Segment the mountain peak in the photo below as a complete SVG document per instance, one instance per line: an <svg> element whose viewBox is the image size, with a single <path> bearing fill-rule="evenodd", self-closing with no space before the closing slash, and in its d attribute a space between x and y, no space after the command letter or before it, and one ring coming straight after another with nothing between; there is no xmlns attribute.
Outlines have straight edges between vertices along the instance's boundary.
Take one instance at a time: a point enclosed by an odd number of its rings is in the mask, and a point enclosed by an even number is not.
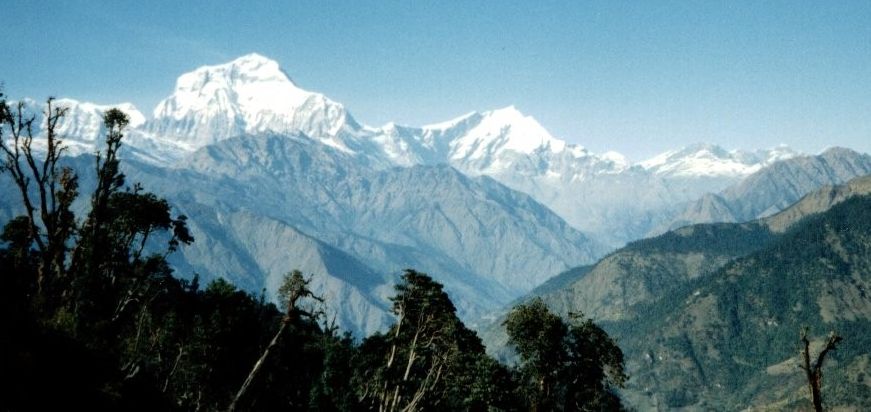
<svg viewBox="0 0 871 412"><path fill-rule="evenodd" d="M265 64L268 63L273 63L277 65L276 61L260 54L256 52L254 52L241 56L232 61L235 63L239 63L250 62L261 63Z"/></svg>
<svg viewBox="0 0 871 412"><path fill-rule="evenodd" d="M487 113L495 115L510 116L523 118L521 117L527 117L514 105L510 105L505 107L493 110L486 112Z"/></svg>
<svg viewBox="0 0 871 412"><path fill-rule="evenodd" d="M464 135L462 139L456 140L451 143L454 147L453 158L467 160L493 157L497 152L510 151L522 154L531 154L539 150L545 149L556 152L561 152L566 146L565 142L555 138L539 123L533 117L525 115L512 105L504 108L481 113L479 121L470 128Z"/></svg>
<svg viewBox="0 0 871 412"><path fill-rule="evenodd" d="M174 138L199 147L227 138L243 134L274 133L302 133L315 139L334 135L347 125L353 128L356 124L345 111L344 107L320 94L307 91L298 87L275 61L256 53L251 53L226 63L200 67L179 77L173 94L160 102L154 111L154 119L147 128L155 134Z"/></svg>
<svg viewBox="0 0 871 412"><path fill-rule="evenodd" d="M267 81L271 80L283 82L288 82L295 85L288 75L283 71L278 62L257 53L250 53L225 64L216 66L204 66L199 69L213 70L221 68L228 68L236 74L251 81Z"/></svg>
<svg viewBox="0 0 871 412"><path fill-rule="evenodd" d="M837 146L828 147L821 152L820 156L851 156L860 155L859 153L851 149L843 147Z"/></svg>
<svg viewBox="0 0 871 412"><path fill-rule="evenodd" d="M172 102L191 105L190 109L199 108L208 108L208 104L214 99L242 97L244 102L258 102L260 106L290 97L302 97L306 92L296 87L277 62L256 53L252 53L223 64L200 67L182 75L178 78L173 96L182 102ZM155 110L155 117L164 116L168 110L167 99L160 103ZM180 114L177 110L174 114Z"/></svg>
<svg viewBox="0 0 871 412"><path fill-rule="evenodd" d="M751 152L739 150L727 150L718 145L707 143L693 143L681 149L668 151L639 163L644 169L650 170L659 175L678 177L701 176L717 177L726 176L746 176L774 162L794 157L798 153L783 145L767 150L759 150Z"/></svg>
<svg viewBox="0 0 871 412"><path fill-rule="evenodd" d="M537 123L533 117L523 114L515 105L510 105L505 107L488 111L481 113L482 116L496 118L507 124L511 123L522 122L531 120L533 122Z"/></svg>

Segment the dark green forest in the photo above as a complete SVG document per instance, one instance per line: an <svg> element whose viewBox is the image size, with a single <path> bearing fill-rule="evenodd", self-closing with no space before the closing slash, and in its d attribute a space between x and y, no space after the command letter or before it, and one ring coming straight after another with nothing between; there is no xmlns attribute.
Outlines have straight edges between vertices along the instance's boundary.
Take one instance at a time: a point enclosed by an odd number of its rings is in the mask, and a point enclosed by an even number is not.
<svg viewBox="0 0 871 412"><path fill-rule="evenodd" d="M693 279L667 292L664 298L638 306L635 312L645 314L631 320L603 323L604 327L624 343L625 353L649 360L642 373L635 374L633 383L655 388L667 408L680 408L694 405L717 410L744 409L747 405L783 402L773 410L811 410L803 388L807 384L796 355L804 352L798 338L806 330L819 344L834 332L844 340L829 355L824 383L824 399L829 406L849 405L865 411L871 406L864 363L871 345L871 323L863 313L871 248L871 196L854 196L823 213L808 216L784 234L774 236L757 230L758 224L731 225L724 238L738 240L728 234L745 230L759 235L747 236L747 254L732 261L710 276ZM675 236L663 236L657 239L663 249L674 246ZM706 233L707 226L698 225L694 234ZM659 354L670 359L654 361Z"/></svg>
<svg viewBox="0 0 871 412"><path fill-rule="evenodd" d="M106 139L94 162L97 184L93 190L81 194L76 171L60 165L66 149L54 129L66 112L48 99L42 126L0 94L0 142L3 172L17 185L17 192L3 195L17 198L24 213L3 226L0 247L0 300L3 319L0 410L231 410L401 411L422 410L622 410L614 391L626 381L621 350L603 330L581 315L562 320L538 302L515 307L505 323L520 357L516 365L503 365L487 355L481 339L461 322L443 287L426 274L408 268L401 276L391 302L395 323L385 332L358 338L336 329L325 316L323 300L307 287L315 274L303 274L289 267L276 304L218 278L203 286L198 275L173 273L166 256L194 241L183 215L175 215L168 201L125 179L118 156L128 118L119 110L109 110L104 117ZM86 216L75 216L72 203L81 196L89 200Z"/></svg>

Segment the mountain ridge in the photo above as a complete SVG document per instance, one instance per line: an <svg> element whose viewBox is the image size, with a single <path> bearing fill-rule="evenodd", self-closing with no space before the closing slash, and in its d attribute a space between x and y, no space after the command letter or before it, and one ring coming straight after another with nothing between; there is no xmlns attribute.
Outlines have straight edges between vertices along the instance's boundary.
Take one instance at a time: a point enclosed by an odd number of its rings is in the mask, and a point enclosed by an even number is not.
<svg viewBox="0 0 871 412"><path fill-rule="evenodd" d="M603 324L606 330L622 342L632 380L622 394L633 405L642 409L663 410L682 408L689 410L764 408L795 410L805 395L803 377L795 361L799 351L791 351L790 341L797 345L800 317L795 314L809 312L817 336L828 331L829 324L857 344L849 350L852 364L848 369L837 368L832 398L837 402L866 402L855 391L867 384L867 363L862 363L864 335L871 327L871 303L865 291L871 279L868 267L871 228L864 219L871 201L871 176L862 176L841 185L821 187L776 215L745 223L711 223L686 226L653 238L636 241L608 255L592 266L575 267L536 288L519 302L538 297L563 316L580 312ZM499 316L482 333L490 353L505 360L512 358ZM784 302L777 311L759 303L759 299L765 302ZM742 321L731 321L738 309ZM726 301L740 301L739 309Z"/></svg>
<svg viewBox="0 0 871 412"><path fill-rule="evenodd" d="M671 217L680 212L680 204L694 201L705 193L719 191L743 179L748 173L798 153L785 147L749 152L723 149L711 144L695 144L634 164L615 151L597 154L553 136L539 123L513 106L482 112L472 112L447 121L416 127L389 123L378 128L358 123L344 106L319 93L307 91L297 86L275 61L257 54L250 54L222 64L202 66L180 76L173 93L154 108L154 117L128 132L128 147L130 155L151 163L174 167L185 167L184 159L199 148L237 135L248 134L274 134L304 137L347 153L357 162L379 170L399 166L448 164L470 176L488 175L511 188L531 195L554 211L578 230L590 234L611 247L618 247L666 224Z"/></svg>

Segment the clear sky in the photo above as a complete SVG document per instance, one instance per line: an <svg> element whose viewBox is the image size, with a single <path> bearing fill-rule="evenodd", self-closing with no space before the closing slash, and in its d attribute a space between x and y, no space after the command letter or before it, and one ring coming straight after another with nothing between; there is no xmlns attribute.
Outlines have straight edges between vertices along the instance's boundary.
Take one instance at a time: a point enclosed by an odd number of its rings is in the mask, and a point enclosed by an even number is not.
<svg viewBox="0 0 871 412"><path fill-rule="evenodd" d="M542 123L554 135L597 151L616 150L636 161L674 147L702 141L745 150L784 143L811 153L836 144L871 153L871 1L703 1L565 2L453 1L262 1L108 1L9 1L0 6L0 79L10 97L68 97L105 104L131 100L148 116L157 102L171 92L178 75L202 65L221 63L254 51L277 60L298 85L344 103L359 121L376 126L390 121L414 126L446 120L473 110L484 111L513 104Z"/></svg>

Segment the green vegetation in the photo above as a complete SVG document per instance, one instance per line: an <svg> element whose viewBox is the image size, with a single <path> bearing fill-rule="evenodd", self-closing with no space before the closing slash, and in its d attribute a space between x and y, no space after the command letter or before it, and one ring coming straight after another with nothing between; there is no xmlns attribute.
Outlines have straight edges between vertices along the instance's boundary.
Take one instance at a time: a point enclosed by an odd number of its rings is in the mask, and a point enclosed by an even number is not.
<svg viewBox="0 0 871 412"><path fill-rule="evenodd" d="M867 291L871 284L871 196L858 196L846 200L824 213L810 216L748 255L736 258L713 273L672 288L655 301L639 305L634 311L645 316L630 320L601 325L621 341L628 359L634 359L628 369L633 376L629 391L645 390L648 398L671 408L690 406L723 410L743 409L754 405L786 410L812 407L807 391L804 373L799 367L800 333L804 328L821 333L832 330L845 338L836 351L829 353L822 389L827 407L842 405L857 407L861 410L871 408L868 392L869 353L871 330L871 304ZM825 341L825 336L808 336L815 345Z"/></svg>
<svg viewBox="0 0 871 412"><path fill-rule="evenodd" d="M538 411L563 410L622 410L620 400L613 392L614 387L622 387L627 377L623 371L623 355L616 343L600 328L590 320L578 315L572 315L571 323L567 323L549 310L541 299L537 298L528 303L516 306L509 314L504 322L509 338L509 343L515 347L521 360L520 375L520 389L531 402L531 410Z"/></svg>
<svg viewBox="0 0 871 412"><path fill-rule="evenodd" d="M529 367L509 368L486 355L481 340L458 319L455 308L440 284L421 272L405 270L392 301L396 322L388 331L364 338L360 343L325 322L321 299L307 288L311 279L296 271L289 273L278 291L280 308L219 279L202 288L197 275L189 281L175 277L165 257L193 240L183 216L173 216L169 202L135 184L128 187L117 156L128 118L116 109L105 114L106 142L95 163L97 181L86 217L79 221L71 208L79 193L76 171L58 166L65 149L54 129L65 112L49 99L43 136L33 136L34 120L8 104L0 93L0 147L3 157L2 169L18 187L25 214L13 219L3 228L0 247L0 305L5 323L1 337L0 406L2 410L303 410L326 411L375 410L387 411L434 410L579 410L619 407L610 386L622 384L622 352L592 321L574 321L562 330L560 348L569 361L549 383L564 400L542 408L541 394L528 390ZM526 352L544 353L537 343L517 339Z"/></svg>
<svg viewBox="0 0 871 412"><path fill-rule="evenodd" d="M723 223L712 223L687 226L655 237L638 240L629 243L620 251L642 251L646 253L657 252L675 252L684 253L716 251L720 254L739 256L749 253L768 243L773 236L766 226L758 223L735 224Z"/></svg>

